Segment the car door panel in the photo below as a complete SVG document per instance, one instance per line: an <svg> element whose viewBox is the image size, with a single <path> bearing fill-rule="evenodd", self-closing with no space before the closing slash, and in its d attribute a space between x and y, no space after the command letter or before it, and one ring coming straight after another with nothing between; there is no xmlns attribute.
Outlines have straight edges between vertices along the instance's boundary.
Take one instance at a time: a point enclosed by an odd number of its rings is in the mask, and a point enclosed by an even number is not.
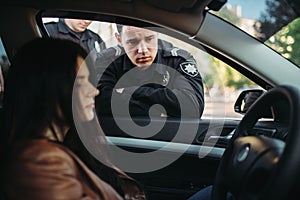
<svg viewBox="0 0 300 200"><path fill-rule="evenodd" d="M224 148L203 146L192 144L193 145L177 143L168 148L161 149L166 146L169 142L144 139L126 138L108 136L108 141L112 144L116 145L130 152L139 153L144 153L156 151L160 151L159 156L161 161L170 156L178 155L178 159L168 165L157 170L143 173L128 173L133 177L144 185L150 199L185 199L207 185L212 184L219 161L224 151ZM114 152L111 152L112 160L114 160ZM145 155L145 159L147 159L147 155Z"/></svg>
<svg viewBox="0 0 300 200"><path fill-rule="evenodd" d="M158 134L148 138L141 138L135 137L123 132L115 125L110 124L112 119L107 119L102 121L103 126L109 142L129 152L140 153L144 153L160 151L159 155L162 160L171 156L178 155L178 159L166 166L154 171L139 173L128 173L133 177L144 185L149 197L156 200L163 199L185 199L202 188L213 183L217 168L226 146L240 120L210 120L204 119L198 120L194 120L192 125L198 125L197 133L192 143L186 143L186 140L173 142L172 146L166 147L172 140L178 128L180 121L173 119L166 122L166 125ZM257 134L274 135L282 135L286 129L277 125L270 121L263 121L257 123L253 131ZM144 119L135 119L140 124L148 122ZM165 123L164 121L155 120L151 123ZM121 119L125 124L128 119ZM191 133L186 132L186 136L189 137ZM191 121L187 122L181 121L181 123L192 123ZM165 128L169 131L164 132Z"/></svg>

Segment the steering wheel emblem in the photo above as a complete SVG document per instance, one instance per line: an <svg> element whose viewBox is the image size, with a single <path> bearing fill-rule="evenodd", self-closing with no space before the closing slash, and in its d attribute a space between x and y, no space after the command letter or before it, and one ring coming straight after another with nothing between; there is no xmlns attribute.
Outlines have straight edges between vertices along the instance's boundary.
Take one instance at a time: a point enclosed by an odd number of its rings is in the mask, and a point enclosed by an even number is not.
<svg viewBox="0 0 300 200"><path fill-rule="evenodd" d="M236 158L238 162L243 162L247 157L249 153L250 149L249 145L245 145L247 146L242 147Z"/></svg>

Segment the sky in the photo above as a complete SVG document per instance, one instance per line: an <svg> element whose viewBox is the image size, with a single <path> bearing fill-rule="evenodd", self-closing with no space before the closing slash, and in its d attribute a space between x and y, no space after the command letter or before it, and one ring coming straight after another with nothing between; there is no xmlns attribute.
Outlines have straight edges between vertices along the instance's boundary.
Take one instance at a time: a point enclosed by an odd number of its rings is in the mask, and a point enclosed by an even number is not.
<svg viewBox="0 0 300 200"><path fill-rule="evenodd" d="M254 19L258 19L262 11L263 11L266 9L265 0L228 0L227 3L227 4L231 4L233 6L241 5L242 7L242 17L247 18Z"/></svg>
<svg viewBox="0 0 300 200"><path fill-rule="evenodd" d="M1 56L4 55L6 55L2 42L0 37L0 63L2 60Z"/></svg>

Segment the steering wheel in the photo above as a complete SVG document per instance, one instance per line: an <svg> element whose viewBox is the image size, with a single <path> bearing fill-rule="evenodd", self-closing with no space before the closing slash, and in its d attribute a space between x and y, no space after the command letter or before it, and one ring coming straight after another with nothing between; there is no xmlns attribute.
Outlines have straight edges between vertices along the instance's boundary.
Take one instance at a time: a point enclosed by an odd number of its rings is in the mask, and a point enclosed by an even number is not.
<svg viewBox="0 0 300 200"><path fill-rule="evenodd" d="M279 86L269 90L258 99L247 112L237 127L233 136L229 142L221 160L216 175L212 192L212 200L224 200L229 191L236 199L264 199L281 200L289 197L295 188L293 188L300 180L300 158L299 154L300 150L300 94L299 89L291 86ZM281 140L260 135L254 135L252 130L258 119L262 117L266 110L279 103L284 103L289 105L288 136L285 142Z"/></svg>

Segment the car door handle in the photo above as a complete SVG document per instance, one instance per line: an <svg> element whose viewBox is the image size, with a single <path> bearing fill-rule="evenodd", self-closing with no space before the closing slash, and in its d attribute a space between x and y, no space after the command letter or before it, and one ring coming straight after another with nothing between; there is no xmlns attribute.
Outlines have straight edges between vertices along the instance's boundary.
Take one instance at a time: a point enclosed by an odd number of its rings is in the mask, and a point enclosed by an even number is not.
<svg viewBox="0 0 300 200"><path fill-rule="evenodd" d="M228 142L232 137L235 131L235 129L231 131L228 135L224 136L209 136L208 141L212 141L210 140L216 141L216 140L220 142Z"/></svg>

